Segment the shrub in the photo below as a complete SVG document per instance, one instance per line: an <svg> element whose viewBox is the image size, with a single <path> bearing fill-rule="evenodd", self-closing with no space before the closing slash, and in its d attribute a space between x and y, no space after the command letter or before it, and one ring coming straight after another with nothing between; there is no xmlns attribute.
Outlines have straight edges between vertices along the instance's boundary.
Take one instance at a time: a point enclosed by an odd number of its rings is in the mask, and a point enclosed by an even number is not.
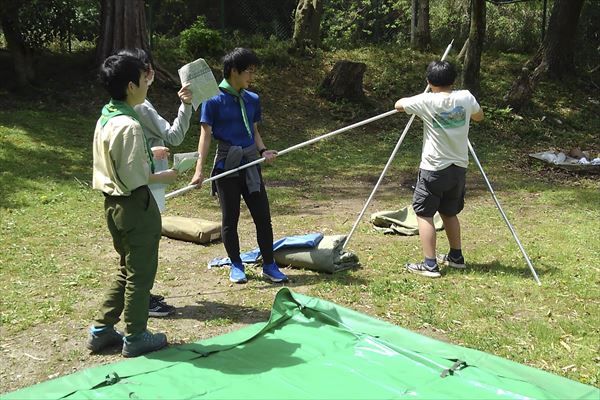
<svg viewBox="0 0 600 400"><path fill-rule="evenodd" d="M202 57L206 55L218 55L223 53L223 41L219 32L207 27L205 18L201 16L187 29L180 33L180 48L184 53L193 58Z"/></svg>
<svg viewBox="0 0 600 400"><path fill-rule="evenodd" d="M264 65L280 66L281 67L289 65L292 63L292 58L288 52L288 49L290 45L289 41L284 41L278 40L273 34L262 47L254 49Z"/></svg>

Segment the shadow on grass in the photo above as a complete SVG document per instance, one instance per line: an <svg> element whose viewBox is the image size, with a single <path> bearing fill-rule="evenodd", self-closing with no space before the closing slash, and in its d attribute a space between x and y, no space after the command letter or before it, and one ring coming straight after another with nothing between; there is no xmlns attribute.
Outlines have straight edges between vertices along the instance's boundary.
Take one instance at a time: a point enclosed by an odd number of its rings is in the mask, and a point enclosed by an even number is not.
<svg viewBox="0 0 600 400"><path fill-rule="evenodd" d="M251 307L235 304L227 304L225 303L201 300L192 305L188 305L181 307L177 307L175 314L166 318L171 319L190 319L207 322L214 321L216 325L220 319L226 319L234 323L238 323L251 324L268 320L270 315L270 311L261 310Z"/></svg>
<svg viewBox="0 0 600 400"><path fill-rule="evenodd" d="M506 265L498 261L494 261L486 263L475 263L467 262L467 268L463 270L445 266L443 274L446 275L450 275L468 273L476 273L486 275L492 275L505 274L509 275L520 276L524 278L533 279L532 274L524 258L521 263L510 265ZM558 271L556 267L547 265L544 263L534 264L534 268L541 281L543 275L551 275Z"/></svg>
<svg viewBox="0 0 600 400"><path fill-rule="evenodd" d="M92 165L91 144L93 133L93 124L82 128L83 121L79 116L63 115L52 115L42 112L17 111L10 113L0 112L0 143L2 147L0 153L0 186L4 188L12 188L11 193L25 192L30 193L44 189L44 182L52 181L56 182L74 180L77 175L83 180L91 180ZM0 196L0 207L15 208L28 205L26 200L17 200L18 196Z"/></svg>

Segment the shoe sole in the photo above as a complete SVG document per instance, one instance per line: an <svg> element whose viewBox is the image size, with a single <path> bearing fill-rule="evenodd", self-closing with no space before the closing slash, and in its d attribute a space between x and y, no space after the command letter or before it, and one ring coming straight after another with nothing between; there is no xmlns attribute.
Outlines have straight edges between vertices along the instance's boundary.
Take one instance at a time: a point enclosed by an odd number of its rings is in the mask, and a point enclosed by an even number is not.
<svg viewBox="0 0 600 400"><path fill-rule="evenodd" d="M437 259L438 264L448 266L457 269L466 269L466 265L463 263L464 264L455 263L445 258L441 257Z"/></svg>
<svg viewBox="0 0 600 400"><path fill-rule="evenodd" d="M263 272L262 275L263 278L269 281L275 283L286 282L290 279L288 278L280 279L272 277L269 275Z"/></svg>
<svg viewBox="0 0 600 400"><path fill-rule="evenodd" d="M425 271L410 269L412 268L405 267L409 272L432 278L437 278L441 277L441 274L438 272Z"/></svg>
<svg viewBox="0 0 600 400"><path fill-rule="evenodd" d="M109 344L102 346L94 346L87 344L86 343L86 348L91 352L89 353L95 354L103 351L103 350L118 346L123 344L121 344L117 342Z"/></svg>
<svg viewBox="0 0 600 400"><path fill-rule="evenodd" d="M153 311L149 311L149 317L165 317L171 315L175 313L175 310L171 310L173 311L159 312Z"/></svg>
<svg viewBox="0 0 600 400"><path fill-rule="evenodd" d="M137 357L146 354L163 349L165 347L169 344L166 341L164 344L159 347L157 347L153 349L142 352L136 353L127 352L123 349L121 353L123 357L130 358Z"/></svg>
<svg viewBox="0 0 600 400"><path fill-rule="evenodd" d="M242 284L247 283L247 278L237 280L230 278L229 277L229 281L233 283Z"/></svg>
<svg viewBox="0 0 600 400"><path fill-rule="evenodd" d="M461 264L455 263L451 261L448 261L444 264L453 268L458 269L465 269L466 267L466 265L465 264Z"/></svg>

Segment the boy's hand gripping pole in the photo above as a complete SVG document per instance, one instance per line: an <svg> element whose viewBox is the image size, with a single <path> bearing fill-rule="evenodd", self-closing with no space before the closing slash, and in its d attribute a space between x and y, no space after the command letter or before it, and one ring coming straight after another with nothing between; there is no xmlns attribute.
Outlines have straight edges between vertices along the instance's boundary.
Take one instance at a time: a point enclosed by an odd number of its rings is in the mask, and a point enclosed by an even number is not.
<svg viewBox="0 0 600 400"><path fill-rule="evenodd" d="M369 123L388 116L397 113L396 109L389 111L367 119L314 138L304 142L300 143L278 152L278 156L283 155L294 150L298 149L324 139L349 130ZM233 169L224 172L206 179L202 183L202 184L216 180L254 165L264 162L265 158L263 157ZM199 186L200 185L190 185L167 194L166 194L165 199L169 199L188 192Z"/></svg>

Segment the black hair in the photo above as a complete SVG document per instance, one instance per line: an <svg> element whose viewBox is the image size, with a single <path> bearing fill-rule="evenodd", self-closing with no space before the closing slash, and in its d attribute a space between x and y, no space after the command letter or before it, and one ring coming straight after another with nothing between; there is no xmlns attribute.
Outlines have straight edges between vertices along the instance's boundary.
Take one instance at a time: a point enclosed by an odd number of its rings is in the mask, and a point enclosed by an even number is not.
<svg viewBox="0 0 600 400"><path fill-rule="evenodd" d="M131 49L121 49L115 54L120 55L130 56L139 59L146 66L146 70L148 70L152 67L153 63L152 57L150 53L141 48L135 48Z"/></svg>
<svg viewBox="0 0 600 400"><path fill-rule="evenodd" d="M239 48L239 47L224 56L223 61L223 74L225 79L228 79L230 77L232 69L234 68L240 73L246 69L251 66L256 66L260 65L260 61L257 55L251 50L244 48Z"/></svg>
<svg viewBox="0 0 600 400"><path fill-rule="evenodd" d="M453 84L456 78L457 74L454 65L447 61L432 61L427 68L427 72L426 77L428 81L431 85L441 87L445 87L449 86Z"/></svg>
<svg viewBox="0 0 600 400"><path fill-rule="evenodd" d="M105 59L99 70L99 80L114 100L125 100L127 96L127 88L130 81L139 86L142 73L146 69L142 61L135 57L127 55L112 55Z"/></svg>

